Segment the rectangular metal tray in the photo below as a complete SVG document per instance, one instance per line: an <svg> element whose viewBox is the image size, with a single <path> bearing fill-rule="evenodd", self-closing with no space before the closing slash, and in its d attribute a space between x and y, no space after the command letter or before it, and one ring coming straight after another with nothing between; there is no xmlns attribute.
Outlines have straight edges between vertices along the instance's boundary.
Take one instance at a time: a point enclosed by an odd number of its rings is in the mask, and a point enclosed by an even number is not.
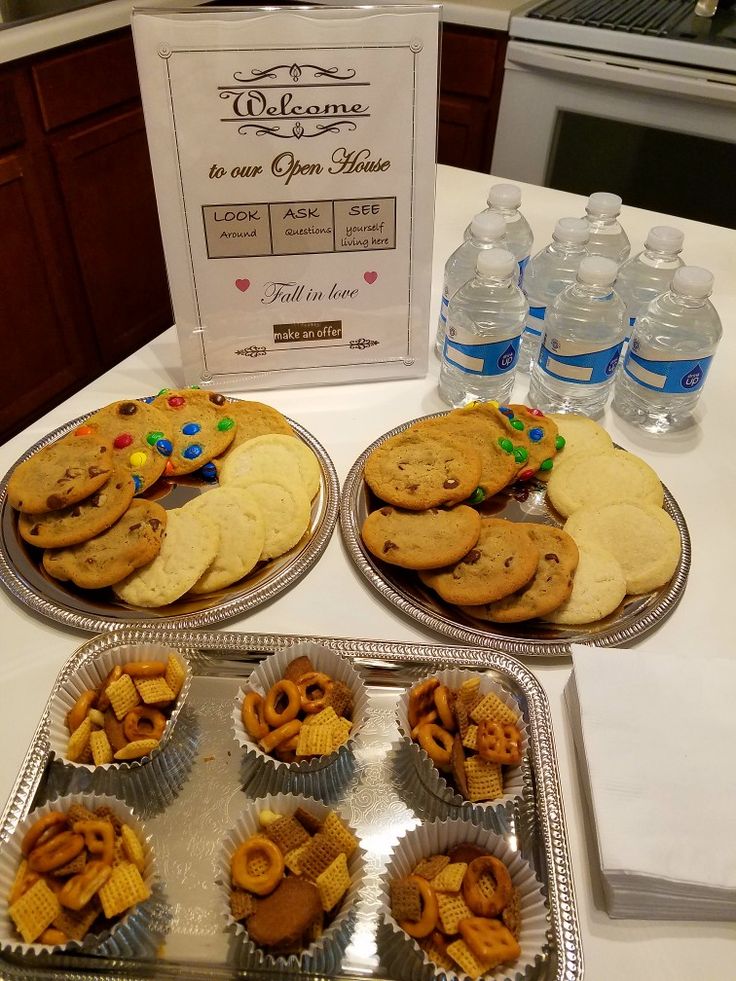
<svg viewBox="0 0 736 981"><path fill-rule="evenodd" d="M485 671L515 697L529 730L529 752L524 763L525 797L494 820L494 828L533 865L545 888L549 909L548 945L542 962L530 977L538 981L579 981L583 975L583 961L561 791L549 708L544 692L532 673L514 658L488 650L335 638L219 632L123 630L94 637L72 654L59 675L54 690L84 662L113 647L130 643L162 642L189 653L194 678L170 743L151 763L131 773L93 776L49 759L47 704L0 823L0 845L9 839L18 823L31 809L60 794L91 791L113 793L138 810L152 838L161 885L151 902L150 929L121 954L119 949L95 955L53 955L47 958L0 955L0 974L7 979L173 978L283 977L286 972L256 973L244 967L217 907L216 860L225 831L235 823L245 801L286 788L247 767L233 735L231 713L238 689L263 656L302 640L323 644L351 659L368 686L370 717L346 780L336 782L325 796L326 803L340 803L360 836L367 855L368 873L349 945L331 976L349 981L391 978L380 960L376 941L379 879L396 838L422 818L436 813L402 770L401 755L391 752L398 740L393 711L404 688L444 666Z"/></svg>

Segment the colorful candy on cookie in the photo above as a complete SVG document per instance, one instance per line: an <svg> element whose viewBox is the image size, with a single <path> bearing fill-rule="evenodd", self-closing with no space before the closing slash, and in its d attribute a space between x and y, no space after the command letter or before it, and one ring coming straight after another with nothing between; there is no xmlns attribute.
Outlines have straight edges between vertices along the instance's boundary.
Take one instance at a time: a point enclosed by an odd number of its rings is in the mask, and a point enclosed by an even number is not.
<svg viewBox="0 0 736 981"><path fill-rule="evenodd" d="M171 446L166 472L171 475L177 476L191 473L198 470L228 449L235 438L237 424L229 412L227 398L220 393L194 388L182 389L162 389L150 404L165 416L170 432Z"/></svg>
<svg viewBox="0 0 736 981"><path fill-rule="evenodd" d="M83 690L66 716L66 725L70 734L65 757L69 762L93 764L97 766L147 757L158 747L187 675L182 659L172 652L166 661L133 661L114 665L99 687Z"/></svg>
<svg viewBox="0 0 736 981"><path fill-rule="evenodd" d="M260 831L240 842L231 855L230 911L233 919L243 922L251 941L274 954L299 953L320 936L334 919L351 884L348 861L358 846L358 841L336 812L329 812L322 821L305 808L300 807L289 815L263 809L259 815Z"/></svg>
<svg viewBox="0 0 736 981"><path fill-rule="evenodd" d="M344 683L316 670L308 656L304 655L290 661L282 677L263 695L253 690L246 691L242 700L241 719L248 736L258 744L262 751L283 762L289 763L329 754L337 750L348 741L352 727L353 691Z"/></svg>
<svg viewBox="0 0 736 981"><path fill-rule="evenodd" d="M150 890L144 879L146 860L145 846L133 828L107 806L98 807L93 811L79 803L53 810L34 821L25 834L21 843L21 859L8 898L8 913L20 937L28 944L65 945L71 941L81 942L88 935L108 928L131 908L149 898Z"/></svg>
<svg viewBox="0 0 736 981"><path fill-rule="evenodd" d="M420 945L428 958L440 969L480 979L502 964L511 965L522 955L518 939L520 932L520 898L505 864L480 846L468 843L455 846L446 853L424 857L406 877L393 879L390 885L391 912L399 927Z"/></svg>
<svg viewBox="0 0 736 981"><path fill-rule="evenodd" d="M466 800L476 803L493 801L504 795L504 767L519 766L522 758L522 739L518 715L493 692L481 693L479 678L467 679L456 689L451 688L434 676L415 685L409 693L407 717L410 738L421 746L433 764Z"/></svg>

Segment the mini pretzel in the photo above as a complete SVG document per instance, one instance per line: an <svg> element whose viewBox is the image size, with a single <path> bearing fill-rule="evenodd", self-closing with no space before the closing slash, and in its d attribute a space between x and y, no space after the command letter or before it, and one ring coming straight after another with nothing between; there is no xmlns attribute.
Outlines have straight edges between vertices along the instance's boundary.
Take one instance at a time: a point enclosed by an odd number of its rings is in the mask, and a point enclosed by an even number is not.
<svg viewBox="0 0 736 981"><path fill-rule="evenodd" d="M420 683L412 689L409 696L408 715L408 720L409 724L412 729L417 725L421 717L425 716L430 711L435 708L434 701L434 691L439 685L439 680L436 678L430 678Z"/></svg>
<svg viewBox="0 0 736 981"><path fill-rule="evenodd" d="M454 732L455 728L455 717L452 706L452 696L449 688L445 685L441 685L434 690L433 696L435 704L441 724L447 731Z"/></svg>
<svg viewBox="0 0 736 981"><path fill-rule="evenodd" d="M162 736L168 719L161 711L150 706L140 705L130 710L123 719L123 731L126 738L129 742L145 739L153 739L160 740Z"/></svg>
<svg viewBox="0 0 736 981"><path fill-rule="evenodd" d="M436 722L438 718L438 714L436 709L432 709L426 714L421 716L415 726L411 730L411 735L412 739L416 739L420 726L429 723Z"/></svg>
<svg viewBox="0 0 736 981"><path fill-rule="evenodd" d="M437 767L446 767L450 765L454 737L443 728L433 723L425 723L417 728L417 739L419 743Z"/></svg>
<svg viewBox="0 0 736 981"><path fill-rule="evenodd" d="M166 663L159 661L152 661L150 662L129 662L122 666L122 672L129 675L133 678L149 678L163 676L166 671Z"/></svg>
<svg viewBox="0 0 736 981"><path fill-rule="evenodd" d="M507 927L498 920L481 917L470 917L459 921L459 930L462 937L476 958L488 969L495 967L503 963L511 962L520 956L521 952L520 946Z"/></svg>
<svg viewBox="0 0 736 981"><path fill-rule="evenodd" d="M478 724L477 740L476 744L479 755L490 762L509 765L518 765L521 761L521 734L518 728L512 724L505 724L484 719Z"/></svg>
<svg viewBox="0 0 736 981"><path fill-rule="evenodd" d="M109 697L106 692L108 686L119 679L122 675L122 668L119 664L115 664L100 688L96 707L103 713L109 709L111 704Z"/></svg>
<svg viewBox="0 0 736 981"><path fill-rule="evenodd" d="M97 700L97 692L94 690L85 690L79 697L70 711L67 716L67 723L70 733L73 733L82 723L87 716L89 709L92 708Z"/></svg>
<svg viewBox="0 0 736 981"><path fill-rule="evenodd" d="M259 740L268 734L269 728L264 719L263 714L264 702L263 698L259 693L252 691L246 693L243 700L241 712L241 716L243 724L249 736L255 740Z"/></svg>
<svg viewBox="0 0 736 981"><path fill-rule="evenodd" d="M255 835L243 842L231 856L231 876L234 884L259 896L270 895L284 876L284 863L281 851L273 841L260 835ZM255 858L261 858L267 863L265 869L257 874L249 872L249 865Z"/></svg>
<svg viewBox="0 0 736 981"><path fill-rule="evenodd" d="M324 709L326 696L333 683L331 678L323 673L315 671L306 673L299 679L298 686L302 710L308 714L316 714Z"/></svg>
<svg viewBox="0 0 736 981"><path fill-rule="evenodd" d="M301 707L301 695L300 690L294 682L282 678L272 686L266 696L263 711L264 719L268 725L276 728L289 722L296 718ZM282 708L278 708L282 703L282 696L286 698L286 703Z"/></svg>
<svg viewBox="0 0 736 981"><path fill-rule="evenodd" d="M74 859L84 848L84 839L82 835L67 831L62 831L48 841L32 850L29 854L28 859L29 867L35 872L48 872L61 867Z"/></svg>
<svg viewBox="0 0 736 981"><path fill-rule="evenodd" d="M429 935L436 928L439 912L435 891L428 881L419 875L410 875L406 881L415 885L419 891L421 900L422 912L419 921L413 922L408 920L400 921L399 925L406 933L415 938L421 938Z"/></svg>
<svg viewBox="0 0 736 981"><path fill-rule="evenodd" d="M93 860L87 863L83 872L73 876L65 882L58 896L61 905L73 910L80 910L86 905L105 883L112 873L112 867L100 861Z"/></svg>
<svg viewBox="0 0 736 981"><path fill-rule="evenodd" d="M275 748L290 739L295 735L299 733L302 724L300 720L295 719L273 730L260 740L260 745L264 752L269 753Z"/></svg>
<svg viewBox="0 0 736 981"><path fill-rule="evenodd" d="M504 863L492 855L487 855L475 859L469 864L463 879L462 888L464 899L470 909L479 917L494 917L501 913L511 900L513 889L509 872ZM479 884L480 877L491 877L495 887L490 896L481 891Z"/></svg>
<svg viewBox="0 0 736 981"><path fill-rule="evenodd" d="M115 841L115 834L112 822L105 820L76 821L73 826L74 831L84 836L86 847L91 854L99 856L100 861L107 865L111 865L114 857Z"/></svg>
<svg viewBox="0 0 736 981"><path fill-rule="evenodd" d="M26 833L21 843L21 850L23 855L28 855L30 851L38 845L43 843L62 831L66 822L66 815L60 812L52 811L52 812L36 820Z"/></svg>

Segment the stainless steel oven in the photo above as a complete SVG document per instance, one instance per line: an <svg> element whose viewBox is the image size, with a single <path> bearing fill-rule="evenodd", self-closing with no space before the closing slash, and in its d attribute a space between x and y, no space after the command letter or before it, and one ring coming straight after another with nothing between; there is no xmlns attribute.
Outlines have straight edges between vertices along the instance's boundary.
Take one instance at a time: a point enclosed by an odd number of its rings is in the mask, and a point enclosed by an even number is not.
<svg viewBox="0 0 736 981"><path fill-rule="evenodd" d="M642 0L620 0L613 4L584 0L551 0L512 19L491 173L499 176L586 194L598 189L618 192L627 204L736 228L736 12L722 8L713 20L694 16L694 0L645 0L644 13L649 15L648 26L620 28L614 19L642 9ZM575 12L587 7L603 11L597 22L585 24ZM549 9L565 12L562 20L544 16ZM660 9L660 26L652 26L652 16Z"/></svg>

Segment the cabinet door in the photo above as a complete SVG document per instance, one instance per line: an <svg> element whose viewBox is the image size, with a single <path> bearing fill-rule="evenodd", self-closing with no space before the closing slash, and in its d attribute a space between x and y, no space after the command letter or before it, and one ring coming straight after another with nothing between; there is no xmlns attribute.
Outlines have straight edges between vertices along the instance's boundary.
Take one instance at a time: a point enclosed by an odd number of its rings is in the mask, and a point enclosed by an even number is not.
<svg viewBox="0 0 736 981"><path fill-rule="evenodd" d="M136 107L68 129L52 139L51 145L89 309L105 367L111 366L172 325L172 316L142 110Z"/></svg>
<svg viewBox="0 0 736 981"><path fill-rule="evenodd" d="M95 346L85 339L85 329L65 282L75 274L66 248L49 233L48 225L49 197L36 168L23 151L0 157L0 349L2 353L2 397L0 401L0 441L10 436L33 414L37 415L76 387L99 367Z"/></svg>

